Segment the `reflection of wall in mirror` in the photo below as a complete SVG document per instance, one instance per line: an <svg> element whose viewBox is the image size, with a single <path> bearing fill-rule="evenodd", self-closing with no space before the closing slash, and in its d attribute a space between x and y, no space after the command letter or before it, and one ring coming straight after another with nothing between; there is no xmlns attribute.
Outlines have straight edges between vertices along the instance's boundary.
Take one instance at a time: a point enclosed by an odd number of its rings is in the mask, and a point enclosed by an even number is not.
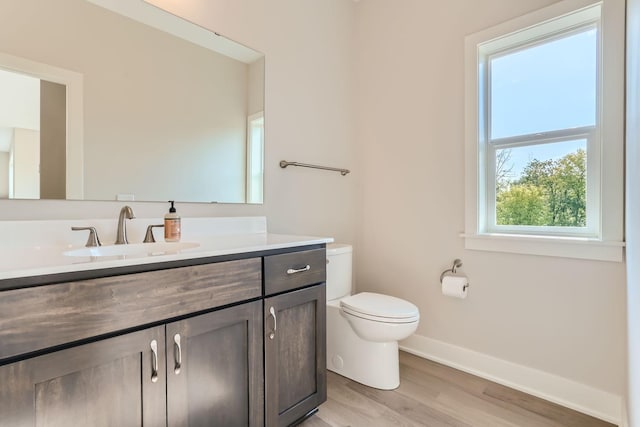
<svg viewBox="0 0 640 427"><path fill-rule="evenodd" d="M40 178L40 198L47 199L66 199L66 87L61 84L45 81L40 81L40 165L39 170Z"/></svg>
<svg viewBox="0 0 640 427"><path fill-rule="evenodd" d="M264 56L249 65L248 102L248 116L250 116L263 111L264 105L264 86L265 64Z"/></svg>
<svg viewBox="0 0 640 427"><path fill-rule="evenodd" d="M0 14L13 17L12 22L0 28L0 51L81 73L84 84L84 200L113 200L117 194L133 194L136 200L160 200L245 202L247 117L253 108L262 110L264 82L255 69L264 70L264 62L251 66L133 21L82 0L62 0L51 2L21 0L0 3Z"/></svg>
<svg viewBox="0 0 640 427"><path fill-rule="evenodd" d="M40 177L40 181L52 184L53 191L48 187L40 197L63 199L81 199L83 192L83 158L82 154L83 146L83 89L82 74L47 64L0 52L0 68L6 69L0 71L0 92L3 96L0 100L0 151L6 151L10 141L13 141L14 129L22 128L35 130L40 129L41 156L44 156ZM13 176L11 174L9 188L14 188ZM21 81L29 81L28 89ZM9 198L14 198L13 193L9 193ZM9 170L14 170L12 165Z"/></svg>
<svg viewBox="0 0 640 427"><path fill-rule="evenodd" d="M109 200L119 193L133 194L136 200L162 200L215 201L244 202L243 180L244 148L244 119L246 112L246 65L151 28L142 26L126 18L94 8L87 11L93 31L110 36L94 46L96 58L88 58L83 66L85 70L85 199ZM112 34L116 27L120 35ZM90 80L89 73L96 78Z"/></svg>
<svg viewBox="0 0 640 427"><path fill-rule="evenodd" d="M10 188L9 192L10 198L23 199L38 199L40 192L40 177L39 173L40 149L40 132L29 129L15 129L11 154L13 167L9 174L13 177L13 189Z"/></svg>
<svg viewBox="0 0 640 427"><path fill-rule="evenodd" d="M109 200L119 193L133 194L137 200L171 200L244 202L244 144L247 80L247 65L149 28L143 28L118 15L107 15L104 21L95 24L107 28L119 28L130 35L119 42L110 39L111 55L103 53L107 46L98 50L100 57L90 61L87 65L97 77L94 85L86 77L85 144L85 199ZM115 167L119 173L112 174Z"/></svg>
<svg viewBox="0 0 640 427"><path fill-rule="evenodd" d="M10 168L10 153L7 151L0 151L0 199L5 199L9 197L9 176Z"/></svg>
<svg viewBox="0 0 640 427"><path fill-rule="evenodd" d="M4 70L0 70L0 125L0 191L0 197L39 198L39 149L40 111L40 79L34 78Z"/></svg>
<svg viewBox="0 0 640 427"><path fill-rule="evenodd" d="M247 120L247 141L246 164L246 197L245 201L248 203L264 203L264 197L264 93L264 85L265 65L264 58L262 58L249 65L249 79L248 98L249 114Z"/></svg>

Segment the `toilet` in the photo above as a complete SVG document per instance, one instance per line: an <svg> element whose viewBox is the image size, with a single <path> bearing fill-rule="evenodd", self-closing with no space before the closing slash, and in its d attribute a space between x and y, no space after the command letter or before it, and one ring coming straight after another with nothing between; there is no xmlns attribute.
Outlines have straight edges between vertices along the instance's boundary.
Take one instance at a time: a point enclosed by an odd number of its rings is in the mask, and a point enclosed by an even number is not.
<svg viewBox="0 0 640 427"><path fill-rule="evenodd" d="M374 293L364 292L352 295L352 246L344 244L328 244L327 249L327 277L326 281L327 297L327 369L368 386L385 390L396 389L400 383L399 374L398 341L409 337L417 328L419 321L419 309L413 304L400 298Z"/></svg>

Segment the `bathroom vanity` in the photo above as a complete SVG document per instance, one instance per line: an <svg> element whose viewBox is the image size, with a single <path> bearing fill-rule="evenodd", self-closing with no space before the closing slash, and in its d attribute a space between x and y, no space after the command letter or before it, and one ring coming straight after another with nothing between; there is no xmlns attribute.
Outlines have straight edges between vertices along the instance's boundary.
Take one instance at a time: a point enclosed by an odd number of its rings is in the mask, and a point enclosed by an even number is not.
<svg viewBox="0 0 640 427"><path fill-rule="evenodd" d="M209 239L227 242L226 250L205 245L198 251L155 257L151 263L146 257L82 262L64 267L65 272L0 279L0 426L142 425L288 426L305 417L326 399L325 300L326 260L325 243L332 240L255 233L241 236L213 236ZM245 245L229 244L244 239Z"/></svg>

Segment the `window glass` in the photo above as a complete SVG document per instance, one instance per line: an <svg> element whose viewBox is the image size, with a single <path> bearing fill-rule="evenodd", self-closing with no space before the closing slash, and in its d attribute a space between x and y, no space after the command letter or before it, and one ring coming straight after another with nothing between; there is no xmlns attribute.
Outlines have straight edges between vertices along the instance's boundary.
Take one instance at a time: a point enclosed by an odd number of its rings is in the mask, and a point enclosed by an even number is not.
<svg viewBox="0 0 640 427"><path fill-rule="evenodd" d="M263 187L262 183L264 174L264 166L263 162L264 148L264 117L262 113L257 113L249 118L248 142L247 147L247 203L263 203Z"/></svg>
<svg viewBox="0 0 640 427"><path fill-rule="evenodd" d="M585 126L592 126L596 124L597 30L593 27L589 27L578 32L527 47L489 57L490 91L490 138L494 139Z"/></svg>
<svg viewBox="0 0 640 427"><path fill-rule="evenodd" d="M587 190L586 168L587 164L586 153L587 139L579 139L569 141L530 145L496 150L496 225L544 226L561 227L585 227L587 218L586 198Z"/></svg>

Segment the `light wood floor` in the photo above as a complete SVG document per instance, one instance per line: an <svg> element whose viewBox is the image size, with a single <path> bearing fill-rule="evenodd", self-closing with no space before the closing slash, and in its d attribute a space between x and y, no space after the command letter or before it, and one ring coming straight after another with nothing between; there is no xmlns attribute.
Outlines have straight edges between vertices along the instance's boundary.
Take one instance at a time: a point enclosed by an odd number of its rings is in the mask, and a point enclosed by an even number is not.
<svg viewBox="0 0 640 427"><path fill-rule="evenodd" d="M407 353L400 352L400 367L401 383L398 389L391 391L383 391L369 388L328 371L328 399L319 409L318 413L300 425L304 427L343 427L434 426L453 426L458 427L475 426L498 427L506 426L531 427L613 427L611 424L509 388Z"/></svg>

